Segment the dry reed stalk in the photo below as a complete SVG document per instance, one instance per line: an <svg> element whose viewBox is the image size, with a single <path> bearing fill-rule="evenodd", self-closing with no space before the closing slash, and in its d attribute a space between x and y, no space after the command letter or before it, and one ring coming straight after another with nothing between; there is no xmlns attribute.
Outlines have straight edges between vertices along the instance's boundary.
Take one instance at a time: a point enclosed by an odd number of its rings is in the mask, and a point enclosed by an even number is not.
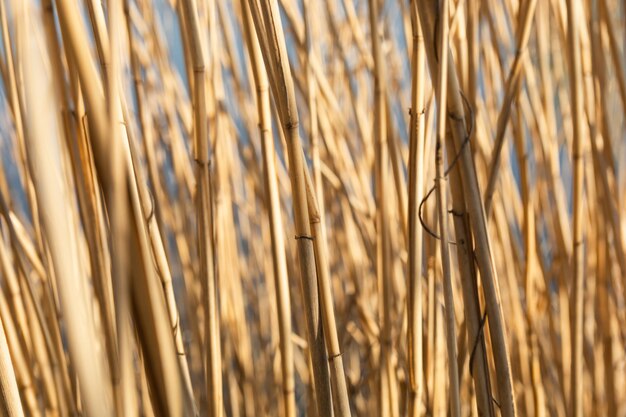
<svg viewBox="0 0 626 417"><path fill-rule="evenodd" d="M107 261L108 252L103 241L103 217L99 205L97 193L94 192L94 178L90 158L86 149L87 144L82 126L76 126L76 122L73 118L70 109L70 99L71 91L62 88L64 84L63 73L62 53L49 54L55 90L55 95L59 103L63 128L63 134L71 163L74 182L77 193L81 221L94 227L84 227L85 237L88 245L90 265L92 273L94 288L103 325L111 380L116 393L119 367L117 363L117 353L113 297L111 288L111 276ZM42 3L44 25L47 45L50 51L62 51L56 31L54 12L51 1L47 0ZM55 410L57 406L56 397L49 398L48 406ZM42 265L40 276L45 277ZM72 132L72 127L76 128L76 137ZM26 251L32 264L33 257Z"/></svg>
<svg viewBox="0 0 626 417"><path fill-rule="evenodd" d="M15 65L13 61L13 50L11 46L9 32L7 10L8 1L0 5L0 24L2 32L4 55L4 69L3 73L5 93L10 104L10 108L13 118L17 137L23 137L23 123L20 106L18 100L18 95L15 77Z"/></svg>
<svg viewBox="0 0 626 417"><path fill-rule="evenodd" d="M462 215L465 210L465 206L458 167L453 166L449 168L452 177L451 186L453 200L452 205L452 212L458 214L453 216L456 235L461 237L456 239L457 254L459 261L464 302L465 318L467 322L467 338L471 348L469 364L475 385L477 406L478 412L487 415L494 415L494 410L490 385L489 368L486 357L485 342L483 336L484 315L482 316L478 302L478 291L473 249L469 244L472 240L468 214ZM451 135L446 135L449 147L453 146ZM435 111L430 111L428 115L433 116ZM430 125L428 119L426 125ZM431 153L428 149L425 153Z"/></svg>
<svg viewBox="0 0 626 417"><path fill-rule="evenodd" d="M268 198L267 207L270 225L275 293L278 314L282 378L282 398L285 417L296 417L293 347L291 341L291 309L289 295L282 222L280 211L280 203L276 179L274 140L271 128L271 122L269 84L260 47L247 0L241 0L247 44L256 87L259 125L263 157L263 167L264 185Z"/></svg>
<svg viewBox="0 0 626 417"><path fill-rule="evenodd" d="M326 229L323 223L321 212L316 205L316 199L313 191L315 187L307 171L305 171L307 190L307 200L312 234L314 241L315 258L318 284L321 300L320 304L327 352L331 377L333 398L336 402L334 410L336 415L345 417L351 415L350 407L343 361L343 353L340 348L334 310L330 276L329 258L327 246L327 238Z"/></svg>
<svg viewBox="0 0 626 417"><path fill-rule="evenodd" d="M435 151L437 207L439 224L439 229L443 274L443 285L445 313L446 342L448 355L449 394L450 414L454 417L460 417L461 411L459 388L459 376L457 364L457 348L455 324L454 301L451 272L448 236L448 218L447 199L445 185L447 183L443 165L444 155L444 138L446 134L447 104L448 54L441 51L448 51L449 45L449 4L448 0L443 0L438 11L438 49L439 53L436 89L437 111L437 127Z"/></svg>
<svg viewBox="0 0 626 417"><path fill-rule="evenodd" d="M538 299L540 295L536 294L539 284L536 277L538 267L537 262L537 253L535 231L535 216L534 212L535 202L534 193L531 187L528 150L523 131L523 125L521 112L517 111L514 115L515 129L515 146L517 158L520 169L521 192L522 196L524 213L523 214L523 227L525 264L523 268L525 293L527 306L526 313L526 319L529 326L531 334L535 334L533 330L538 309Z"/></svg>
<svg viewBox="0 0 626 417"><path fill-rule="evenodd" d="M318 120L316 108L317 87L310 59L315 56L313 47L311 9L314 3L310 1L305 8L305 16L307 32L306 36L308 45L307 74L311 130L311 151L313 162L313 169L314 181L310 178L308 169L305 170L309 216L314 244L317 278L320 297L320 305L330 372L335 414L339 417L349 417L351 413L343 360L343 353L340 347L337 328L331 283L328 248L328 236L326 231L324 201L318 146Z"/></svg>
<svg viewBox="0 0 626 417"><path fill-rule="evenodd" d="M94 314L86 320L97 336L91 344L102 354L102 385L115 385L117 368L134 374L132 410L149 415L194 415L194 408L208 414L209 395L223 395L221 413L233 416L319 414L315 391L332 413L367 415L377 408L390 415L445 415L454 411L448 400L455 389L445 378L457 365L461 415L512 415L516 399L520 415L565 417L574 401L582 402L582 414L613 415L623 406L621 367L625 287L620 277L626 266L623 226L622 116L612 109L624 104L624 66L621 59L625 9L617 2L578 2L590 19L578 18L583 107L591 160L583 169L585 240L582 350L573 350L572 247L573 203L565 190L571 187L574 107L569 95L567 0L536 2L486 0L450 3L446 134L448 198L456 250L442 254L441 242L418 235L437 230L438 207L423 192L424 179L436 177L436 106L432 106L438 70L438 3L378 1L372 30L369 2L318 3L283 0L273 3L188 2L197 15L199 43L181 1L125 0L123 22L118 1L106 5L90 0L83 3L43 0L41 13L18 19L24 0L0 3L0 70L6 117L0 119L3 149L0 206L5 225L0 252L3 291L0 310L23 413L67 416L87 412L87 402L65 332L68 327L62 308L64 277L55 272L52 253L68 243L40 233L42 187L31 179L29 121L40 119L27 111L28 26L42 24L47 37L33 44L51 58L35 73L50 82L58 129L59 178L66 193L66 224L72 229L82 304ZM298 248L280 241L295 234L290 176L303 176L306 216L295 217L310 225L308 299L297 295ZM212 163L203 199L205 250L199 251L194 135L203 128ZM132 262L129 312L116 322L111 267L125 246ZM138 335L125 346L139 360L122 367L117 362L118 330L124 324ZM460 338L455 363L446 358L445 320L455 315ZM194 43L207 45L200 88L194 70ZM295 129L305 141L298 172L289 156ZM220 360L205 361L210 330L219 330ZM584 358L582 399L572 383L572 364ZM126 213L131 240L120 243L115 212ZM112 136L124 152L120 170L110 170ZM223 391L208 390L204 376L216 370L224 380ZM270 91L254 94L255 68L266 73ZM297 107L300 124L287 133L285 113ZM306 317L313 317L316 346L298 336L308 332ZM417 50L428 60L431 76L416 71ZM262 60L248 61L241 47L246 38ZM423 42L408 32L410 22L424 24ZM493 223L482 216L481 197L488 196ZM268 191L266 164L272 163L275 192ZM287 214L272 224L260 211L265 210ZM502 145L496 176L493 137ZM271 118L281 123L274 150ZM126 209L113 209L115 194L128 203ZM378 63L367 37L379 42ZM119 410L123 390L116 386L113 394ZM196 106L198 91L203 95L204 111ZM522 42L534 56L518 53ZM454 278L443 285L444 269ZM419 77L421 104L415 98ZM288 301L290 311L278 313Z"/></svg>
<svg viewBox="0 0 626 417"><path fill-rule="evenodd" d="M160 278L170 327L173 338L178 364L181 374L185 400L186 411L194 415L198 415L191 385L191 379L182 340L178 311L174 297L171 278L162 239L154 215L155 207L146 188L146 181L136 154L137 150L132 148L135 143L134 138L129 133L127 140L123 142L123 151L129 172L132 172L135 179L135 184L130 186L132 190L136 190L137 203L141 208L150 243L150 248L154 257L155 269ZM124 115L124 120L129 120L126 104L122 99L122 108Z"/></svg>
<svg viewBox="0 0 626 417"><path fill-rule="evenodd" d="M496 274L493 264L490 240L487 230L484 210L480 196L473 159L467 146L463 146L466 134L464 111L455 70L448 70L449 84L448 110L453 116L451 129L454 140L454 151L460 153L459 160L460 170L462 177L467 209L469 215L476 244L476 258L485 292L485 300L489 317L489 325L494 342L492 346L496 364L501 407L503 415L507 417L512 417L516 415L510 367L510 360L505 336L504 321ZM434 23L436 19L436 11L433 6L420 2L418 10L427 44L432 44ZM428 61L432 74L436 72L436 58L433 51L429 50L430 52Z"/></svg>
<svg viewBox="0 0 626 417"><path fill-rule="evenodd" d="M599 280L596 293L598 305L598 312L599 330L602 341L602 359L604 367L604 382L606 390L606 406L607 416L615 413L617 408L614 373L610 371L614 360L614 351L612 337L612 330L610 314L611 308L607 290L608 278L610 267L607 262L610 257L607 250L608 246L605 237L602 235L598 241L597 250L598 262L597 269L597 273ZM601 225L598 229L599 234L603 232L603 228Z"/></svg>
<svg viewBox="0 0 626 417"><path fill-rule="evenodd" d="M617 38L614 25L609 10L608 4L606 0L599 1L600 8L600 12L605 23L606 31L607 32L610 49L611 60L613 64L617 80L623 109L626 108L626 76L624 73L624 66L623 62L620 62L620 55Z"/></svg>
<svg viewBox="0 0 626 417"><path fill-rule="evenodd" d="M18 341L17 329L11 318L7 301L3 293L0 293L0 314L3 331L6 337L6 341L10 355L10 359L15 370L15 377L19 392L18 402L20 397L22 398L23 408L32 415L37 413L38 409L36 393L33 385L31 371L27 364L27 358L22 351ZM10 406L12 401L10 397L5 403ZM10 392L11 387L4 387L9 389L4 392ZM10 368L7 366L8 375L10 375ZM54 414L54 409L51 414Z"/></svg>
<svg viewBox="0 0 626 417"><path fill-rule="evenodd" d="M208 413L214 417L220 417L223 413L220 337L219 321L217 301L217 280L214 272L213 255L214 246L213 235L213 215L209 166L209 140L207 130L207 111L205 82L206 74L206 63L196 7L192 0L182 1L182 10L190 44L190 59L193 68L194 136L193 156L196 163L196 205L198 253L200 260L200 279L205 289L205 337L206 355L205 364L206 370L207 392L209 403Z"/></svg>
<svg viewBox="0 0 626 417"><path fill-rule="evenodd" d="M9 417L20 417L25 416L20 398L13 365L8 346L4 328L0 325L0 397L2 400L1 410L3 415Z"/></svg>
<svg viewBox="0 0 626 417"><path fill-rule="evenodd" d="M616 180L614 166L611 162L613 158L613 154L611 142L611 134L608 128L607 112L600 109L610 107L607 99L606 90L607 77L606 70L606 62L602 53L601 24L600 20L602 15L603 4L599 3L592 17L591 30L591 64L596 81L593 86L587 81L585 85L586 89L585 97L588 119L594 119L597 126L597 135L590 140L593 159L593 164L596 174L599 178L599 183L601 190L599 194L603 200L601 207L605 208L605 214L613 235L617 262L623 274L626 269L626 242L624 242L624 236L621 232L621 223L618 211L618 203L610 191L614 186ZM593 102L595 102L595 112L592 112ZM590 63L586 62L588 67Z"/></svg>
<svg viewBox="0 0 626 417"><path fill-rule="evenodd" d="M400 141L395 131L392 123L388 123L386 132L388 139L390 162L391 160L391 168L393 175L393 179L396 191L397 209L397 215L400 221L402 242L405 246L408 245L408 219L407 206L408 194L406 181L404 175L405 167L399 144ZM393 120L393 114L390 108L389 97L386 97L385 104L386 119Z"/></svg>
<svg viewBox="0 0 626 417"><path fill-rule="evenodd" d="M58 124L56 111L48 112L42 109L55 109L52 98L52 86L49 79L36 76L31 69L40 67L45 61L25 38L24 55L28 69L25 74L26 84L26 102L29 115L36 114L40 116L39 120L30 119L28 130L28 141L34 180L37 184L39 204L48 207L42 214L45 233L49 241L60 240L64 236L69 238L67 246L63 247L56 245L50 247L56 276L61 278L57 281L61 302L61 306L66 323L73 366L78 374L82 397L86 411L92 416L107 416L112 415L109 386L96 385L93 381L105 381L104 362L94 343L84 343L85 335L91 341L96 341L97 334L90 320L92 313L88 304L81 277L75 237L77 234L68 218L68 199L69 191L65 189L62 174ZM58 142L50 147L41 141L50 134ZM26 30L26 24L22 22L22 29ZM78 300L73 296L78 292Z"/></svg>
<svg viewBox="0 0 626 417"><path fill-rule="evenodd" d="M33 347L32 340L26 316L26 311L21 289L16 274L9 256L8 250L3 242L0 242L0 267L5 281L5 288L8 293L11 310L12 318L20 329L19 337L21 348L27 356L32 354Z"/></svg>
<svg viewBox="0 0 626 417"><path fill-rule="evenodd" d="M252 350L248 327L248 320L244 305L246 298L240 295L245 293L242 280L242 266L232 260L239 259L239 250L237 246L238 234L230 232L236 229L235 219L231 206L236 203L236 192L231 185L237 183L241 172L234 163L235 147L233 147L234 127L221 103L226 99L225 85L223 75L220 70L221 66L226 64L224 49L218 41L219 34L216 19L221 13L213 8L209 8L208 13L212 54L211 77L211 102L215 113L212 119L212 110L209 106L209 120L214 120L212 124L215 128L213 135L215 139L214 157L221 162L216 165L215 207L216 241L216 252L225 255L216 258L219 277L233 277L229 280L219 279L225 290L225 298L232 307L232 315L229 333L234 347L234 357L239 365L237 370L238 380L242 386L242 398L243 408L246 416L251 416L259 405L254 384L255 365L252 360ZM223 35L228 39L228 34Z"/></svg>
<svg viewBox="0 0 626 417"><path fill-rule="evenodd" d="M137 309L139 316L138 324L142 329L144 349L149 346L151 337L155 337L160 340L162 337L162 327L157 324L156 329L148 330L145 314L151 315L160 314L160 308L158 298L154 293L150 293L150 298L148 298L147 309ZM167 409L169 414L176 413L178 397L177 399L178 378L167 378L164 384L151 379L155 390L161 390L162 394L162 402L160 406L161 411ZM68 6L68 10L64 10L65 16L62 20L62 24L64 28L68 28L65 33L70 42L75 42L74 49L80 42L73 38L81 29L72 25L73 11ZM87 79L91 76L90 62L79 53L73 57L78 63L79 74L82 80ZM88 94L89 98L87 101L92 108L101 108L102 105L101 98L98 93L99 88L98 83L94 82L95 89L90 90ZM155 359L160 363L163 359L163 353L168 351L169 343L160 342L160 351L153 351L152 348L148 348L148 353L151 359ZM98 145L94 153L96 157L96 161L99 166L99 172L101 172L102 166L105 163L101 157L103 152L98 146L102 145L96 140L93 145ZM105 175L101 177L106 190L110 190L113 182L111 178ZM120 105L119 100L112 100L116 103L109 103L115 114L121 115ZM170 364L166 361L161 364L163 376L171 372ZM137 213L135 209L135 216L131 216L131 222L137 226ZM123 327L125 319L117 317ZM129 406L132 411L134 400L129 400L130 404ZM101 132L96 131L96 138L101 138ZM141 280L148 279L145 274L141 274ZM94 114L90 113L96 120L99 117ZM125 137L126 131L122 130L121 134ZM104 46L106 37L101 40ZM106 53L106 47L100 48ZM128 292L128 290L121 290L121 293ZM113 87L110 82L109 87ZM121 116L116 119L121 120ZM124 371L129 371L128 367ZM91 79L96 81L97 78ZM141 248L145 251L145 247Z"/></svg>
<svg viewBox="0 0 626 417"><path fill-rule="evenodd" d="M368 1L370 34L372 45L372 55L374 59L373 77L374 81L374 99L373 145L376 152L375 165L376 227L376 273L379 290L380 341L378 414L382 417L395 417L397 413L396 404L392 404L391 397L392 366L391 359L393 352L391 330L392 298L390 254L388 201L387 202L388 154L386 131L385 93L384 88L386 82L381 47L378 0Z"/></svg>
<svg viewBox="0 0 626 417"><path fill-rule="evenodd" d="M475 254L471 244L472 240L471 227L468 214L453 216L456 239L457 255L459 266L463 296L464 316L466 321L467 341L470 348L468 365L471 370L470 374L473 378L478 412L487 415L495 415L494 405L492 400L491 379L484 334L484 328L486 316L482 312L479 296L479 287L476 267L473 261ZM451 176L452 208L452 213L463 213L464 207L462 195L461 181L458 167L454 167L449 174ZM446 135L447 147L453 147L451 135Z"/></svg>
<svg viewBox="0 0 626 417"><path fill-rule="evenodd" d="M19 2L7 2L0 6L0 24L2 32L4 52L5 57L4 68L5 89L15 128L16 139L18 145L16 150L18 162L19 178L20 183L25 187L29 203L33 208L33 212L37 213L31 181L28 171L24 142L25 129L24 112L23 80L20 76L23 65L23 57L19 57L21 52L18 48L14 51L11 45L11 37L17 44L20 40L20 33L15 33L11 34L9 30L8 19L10 17L12 21L27 21L27 19L19 15L20 11L24 6ZM39 224L39 220L35 219L34 224L40 236ZM6 7L10 5L12 8L12 14L8 17Z"/></svg>
<svg viewBox="0 0 626 417"><path fill-rule="evenodd" d="M107 165L105 148L106 136L106 124L105 117L107 113L105 109L104 91L91 58L86 53L89 49L84 34L86 30L81 21L78 8L64 0L60 0L55 3L58 13L61 32L65 43L66 52L70 57L80 80L80 86L84 96L86 111L89 118L89 131L94 147L93 154L99 172L104 172ZM106 174L100 177L105 191L111 187L111 181Z"/></svg>
<svg viewBox="0 0 626 417"><path fill-rule="evenodd" d="M409 227L408 232L408 285L407 307L408 321L407 326L409 379L409 386L408 417L418 417L422 414L423 378L423 369L424 365L422 335L423 330L422 293L423 237L422 229L417 216L419 204L423 197L425 122L425 49L424 39L417 14L417 5L415 1L411 1L410 8L413 38L412 65L411 114L409 138L410 144L408 165L409 177L408 216Z"/></svg>
<svg viewBox="0 0 626 417"><path fill-rule="evenodd" d="M20 174L19 181L24 187L29 207L33 217L32 222L38 252L43 253L45 252L39 214L32 177L29 168L28 156L26 151L25 136L27 128L25 119L26 115L24 91L24 79L23 75L25 63L24 51L17 45L22 45L27 41L22 26L30 21L28 16L24 15L25 3L20 1L13 1L10 5L12 9L12 20L20 23L14 33L15 52L11 51L10 40L11 36L8 30L3 30L4 39L9 49L5 51L7 59L7 70L9 74L8 81L14 84L8 88L14 90L10 96L14 99L11 103L13 107L12 111L16 125L16 133L22 133L16 136L16 160ZM6 15L0 9L0 18L5 19ZM13 52L16 55L12 65L10 65ZM1 23L4 27L6 22Z"/></svg>
<svg viewBox="0 0 626 417"><path fill-rule="evenodd" d="M306 165L304 163L301 142L298 130L299 122L292 77L290 71L283 31L278 12L277 2L273 1L268 4L259 4L250 0L250 7L259 39L266 39L269 49L263 48L263 42L261 42L264 59L274 96L278 104L279 113L286 137L289 163L289 175L292 189L294 212L294 221L299 259L303 301L307 326L307 336L310 352L311 365L313 369L317 411L319 415L331 415L332 409L330 382L323 335L319 313L319 298L316 273L314 248L309 221L305 176Z"/></svg>
<svg viewBox="0 0 626 417"><path fill-rule="evenodd" d="M52 346L50 331L44 318L42 310L33 304L34 286L31 279L26 275L28 271L25 266L18 249L14 246L13 251L17 259L18 267L14 271L8 261L8 254L4 244L0 244L0 257L3 263L3 271L9 283L10 298L15 316L20 324L20 315L23 314L27 324L21 323L22 332L28 331L30 338L29 346L32 352L32 356L41 367L46 403L53 408L56 401L56 396L66 396L65 399L69 399L69 387L66 370L60 368L60 364L64 363L58 354L59 351ZM4 217L8 224L12 245L18 240L18 223L9 213L3 196L0 201ZM56 336L57 326L52 326ZM72 406L74 401L68 401ZM64 411L62 405L60 411Z"/></svg>
<svg viewBox="0 0 626 417"><path fill-rule="evenodd" d="M445 352L445 330L442 318L444 313L438 301L434 299L435 306L434 311L434 326L433 355L432 359L433 365L433 377L432 381L433 389L431 401L431 407L433 416L442 417L446 415L447 409L447 397L445 375L446 375L445 362L446 353ZM439 298L441 290L440 287L434 289L433 298ZM436 281L437 279L436 274L441 274L441 270L433 272L433 285L437 287ZM437 244L435 258L440 264L440 250Z"/></svg>
<svg viewBox="0 0 626 417"><path fill-rule="evenodd" d="M492 158L489 171L489 177L485 192L485 211L487 216L489 216L496 180L498 176L499 163L504 141L504 136L510 113L513 102L520 89L522 69L523 62L526 58L527 45L534 16L537 0L529 0L525 5L524 13L519 12L521 18L516 31L517 48L515 58L512 64L505 83L505 95L503 100L502 109L499 114Z"/></svg>
<svg viewBox="0 0 626 417"><path fill-rule="evenodd" d="M111 268L115 306L118 366L114 373L120 380L114 387L116 414L133 417L137 411L136 401L132 388L135 384L132 362L132 331L128 318L130 314L130 260L128 256L128 247L130 223L128 218L129 204L126 186L126 179L129 174L124 163L124 155L121 141L123 120L119 106L119 86L121 82L120 75L122 67L121 56L120 31L110 29L110 38L106 46L102 46L107 35L100 33L101 57L106 57L106 62L103 66L106 71L106 91L108 124L110 128L110 156L108 162L108 167L111 174L111 187L105 191L105 197L108 204L112 245ZM121 26L123 17L121 0L114 0L109 3L108 12L109 28ZM96 11L101 9L96 5Z"/></svg>
<svg viewBox="0 0 626 417"><path fill-rule="evenodd" d="M131 249L136 253L131 253L139 261L134 263L132 269L133 277L131 290L133 314L137 328L138 337L145 360L144 366L150 389L155 415L160 416L182 416L192 410L184 410L183 390L180 371L175 360L176 352L170 329L167 324L168 320L166 305L162 290L157 284L156 271L153 269L147 228L144 222L140 221L134 224L135 228L132 234ZM129 191L133 214L136 219L140 219L142 214L137 188L131 185ZM127 169L131 169L130 155L126 154L125 161Z"/></svg>
<svg viewBox="0 0 626 417"><path fill-rule="evenodd" d="M135 147L135 141L129 138L130 152L139 195L149 231L151 243L157 265L157 270L161 279L168 311L168 315L174 338L179 365L182 374L186 399L186 405L194 415L198 414L195 403L186 353L183 345L178 308L175 300L171 274L160 230L156 221L156 203L147 187L147 182L139 161L138 151ZM144 114L138 65L136 55L132 50L132 27L129 14L129 2L125 1L124 6L126 27L130 50L130 60L135 78L134 87L135 97L137 101L137 106L141 129L146 142L150 141L148 129ZM124 101L123 103L124 122L130 126L130 117ZM148 144L146 147L148 155L150 149Z"/></svg>
<svg viewBox="0 0 626 417"><path fill-rule="evenodd" d="M584 21L580 2L575 0L569 0L567 9L568 31L568 59L571 99L572 103L573 147L572 153L573 161L573 280L572 292L573 306L571 311L572 323L572 337L571 341L572 351L572 366L569 414L575 417L583 417L583 322L584 284L585 270L583 232L583 137L584 110L580 43L579 30L579 22Z"/></svg>

